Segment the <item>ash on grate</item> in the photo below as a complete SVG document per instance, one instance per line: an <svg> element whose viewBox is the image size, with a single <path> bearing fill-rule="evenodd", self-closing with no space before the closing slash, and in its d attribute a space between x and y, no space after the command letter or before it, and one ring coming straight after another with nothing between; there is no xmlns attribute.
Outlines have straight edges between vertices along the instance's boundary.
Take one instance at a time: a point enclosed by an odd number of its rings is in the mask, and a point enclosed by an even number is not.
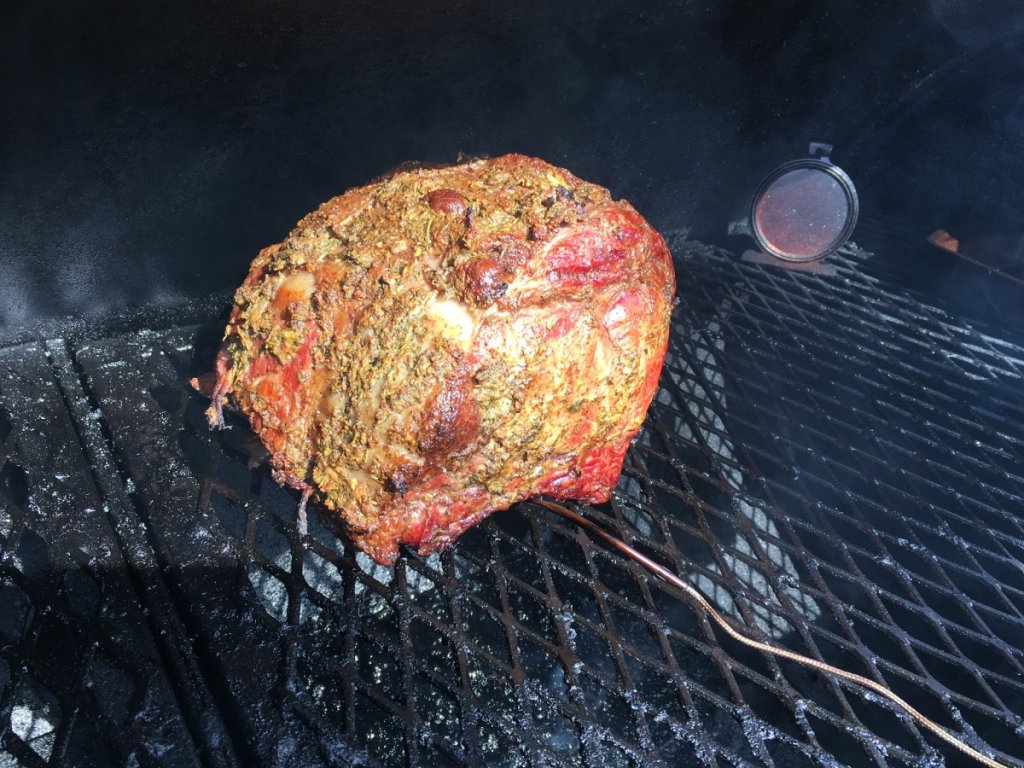
<svg viewBox="0 0 1024 768"><path fill-rule="evenodd" d="M326 764L333 753L370 764L628 765L683 764L907 764L939 754L915 725L851 687L732 643L662 583L548 513L527 505L493 516L429 562L407 554L394 570L378 568L353 549L327 518L311 513L308 536L295 530L296 495L274 484L265 469L246 468L243 425L211 434L186 380L209 367L220 329L210 326L90 342L76 353L136 492L141 515L169 572L178 606L194 629L204 669L220 690L256 764ZM873 677L951 727L971 728L995 748L1020 755L1022 593L1018 589L1022 533L1013 505L1020 498L1022 434L994 416L1022 409L1013 387L1021 351L861 276L857 257L839 256L837 276L797 275L735 261L727 255L676 240L682 298L660 392L612 502L587 511L595 520L686 575L749 630L811 656Z"/></svg>
<svg viewBox="0 0 1024 768"><path fill-rule="evenodd" d="M82 766L121 763L140 757L160 757L169 766L197 766L198 757L128 576L127 568L66 406L66 400L45 349L37 344L0 351L0 673L0 715L3 719L1 760L20 765ZM146 697L137 696L138 686L146 686Z"/></svg>

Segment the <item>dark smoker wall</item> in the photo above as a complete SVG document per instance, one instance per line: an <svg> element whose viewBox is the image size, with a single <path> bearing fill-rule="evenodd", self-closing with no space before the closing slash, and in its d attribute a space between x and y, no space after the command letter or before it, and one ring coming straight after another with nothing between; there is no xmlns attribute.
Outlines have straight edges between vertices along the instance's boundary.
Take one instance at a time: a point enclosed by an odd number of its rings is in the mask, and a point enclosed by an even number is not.
<svg viewBox="0 0 1024 768"><path fill-rule="evenodd" d="M803 153L809 140L829 140L871 205L945 227L955 217L1003 222L1020 210L1019 169L1006 166L1010 146L1018 157L1024 115L1017 106L1024 73L1017 9L1009 2L982 3L966 14L954 0L834 4L737 0L709 3L558 2L473 3L166 0L161 3L16 1L6 9L0 64L0 320L8 325L64 314L96 314L234 287L259 248L282 238L297 219L320 202L405 160L448 161L458 156L516 151L540 155L610 187L664 229L689 226L702 238L720 239L730 215L771 167Z"/></svg>

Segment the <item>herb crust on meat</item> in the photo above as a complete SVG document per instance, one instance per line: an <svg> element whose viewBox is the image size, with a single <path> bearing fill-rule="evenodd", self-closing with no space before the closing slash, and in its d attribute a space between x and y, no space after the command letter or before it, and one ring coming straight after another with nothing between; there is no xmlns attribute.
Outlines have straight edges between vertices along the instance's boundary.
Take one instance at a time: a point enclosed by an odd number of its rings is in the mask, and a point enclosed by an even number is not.
<svg viewBox="0 0 1024 768"><path fill-rule="evenodd" d="M283 242L260 251L237 294L217 364L210 422L222 424L220 409L225 399L243 412L269 452L275 480L299 488L342 517L355 543L382 563L393 563L403 542L432 553L488 514L539 493L593 503L605 501L618 480L624 455L654 395L667 344L674 289L672 262L662 237L626 202L612 200L608 191L538 159L509 155L447 167L404 171L335 197L304 218Z"/></svg>

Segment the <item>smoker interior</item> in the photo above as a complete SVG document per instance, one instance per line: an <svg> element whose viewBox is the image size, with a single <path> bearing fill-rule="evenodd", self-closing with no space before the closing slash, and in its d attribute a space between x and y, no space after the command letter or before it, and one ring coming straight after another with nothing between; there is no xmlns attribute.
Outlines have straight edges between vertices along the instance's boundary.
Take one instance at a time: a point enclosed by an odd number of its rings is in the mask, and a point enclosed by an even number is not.
<svg viewBox="0 0 1024 768"><path fill-rule="evenodd" d="M979 266L930 246L925 237L941 226L966 242L1014 242L1024 230L1015 155L1024 129L1017 104L1024 73L1021 13L997 2L978 14L939 0L821 14L798 3L653 4L642 12L609 2L542 8L447 4L444 9L323 4L52 8L35 1L17 7L0 74L12 120L0 135L0 319L0 766L653 766L972 765L884 699L847 683L734 643L676 590L545 509L529 502L492 516L433 558L405 552L394 569L376 566L315 506L304 535L296 527L297 495L247 463L245 423L211 433L189 379L209 370L235 287L254 254L322 200L404 161L517 150L542 155L629 198L666 235L677 268L679 300L659 391L611 503L579 510L687 579L748 634L874 679L980 750L1011 766L1024 760L1024 345L1020 239ZM757 182L774 167L803 154L809 140L830 141L861 192L861 222L830 276L741 260L750 240L726 234Z"/></svg>
<svg viewBox="0 0 1024 768"><path fill-rule="evenodd" d="M438 557L404 556L394 569L375 566L314 508L306 537L296 529L297 496L246 464L244 424L216 434L206 426L203 400L185 382L208 367L222 324L213 322L15 346L3 352L2 562L5 753L16 765L723 765L910 764L960 761L879 696L738 645L717 630L677 592L544 509L525 503L481 523ZM1024 348L866 277L864 251L843 252L836 277L786 272L677 237L670 238L680 277L680 299L661 388L611 504L585 510L605 527L682 573L723 611L760 637L869 676L974 743L1017 757L1024 753L1022 472L1024 410L1019 385Z"/></svg>

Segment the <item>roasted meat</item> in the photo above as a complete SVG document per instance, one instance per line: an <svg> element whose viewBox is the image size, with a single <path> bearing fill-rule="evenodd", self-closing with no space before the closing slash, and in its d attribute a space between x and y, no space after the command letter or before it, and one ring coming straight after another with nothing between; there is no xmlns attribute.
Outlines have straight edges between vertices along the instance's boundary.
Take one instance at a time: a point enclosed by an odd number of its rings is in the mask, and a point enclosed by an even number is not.
<svg viewBox="0 0 1024 768"><path fill-rule="evenodd" d="M210 422L221 425L224 400L241 409L268 450L275 480L299 488L342 517L355 543L381 563L393 563L403 542L425 554L437 550L488 514L536 494L594 502L606 501L619 476L624 455L655 393L667 342L675 282L671 259L662 237L626 202L612 200L607 190L535 158L510 155L447 167L402 171L334 198L304 218L284 241L261 251L238 292L217 363Z"/></svg>

